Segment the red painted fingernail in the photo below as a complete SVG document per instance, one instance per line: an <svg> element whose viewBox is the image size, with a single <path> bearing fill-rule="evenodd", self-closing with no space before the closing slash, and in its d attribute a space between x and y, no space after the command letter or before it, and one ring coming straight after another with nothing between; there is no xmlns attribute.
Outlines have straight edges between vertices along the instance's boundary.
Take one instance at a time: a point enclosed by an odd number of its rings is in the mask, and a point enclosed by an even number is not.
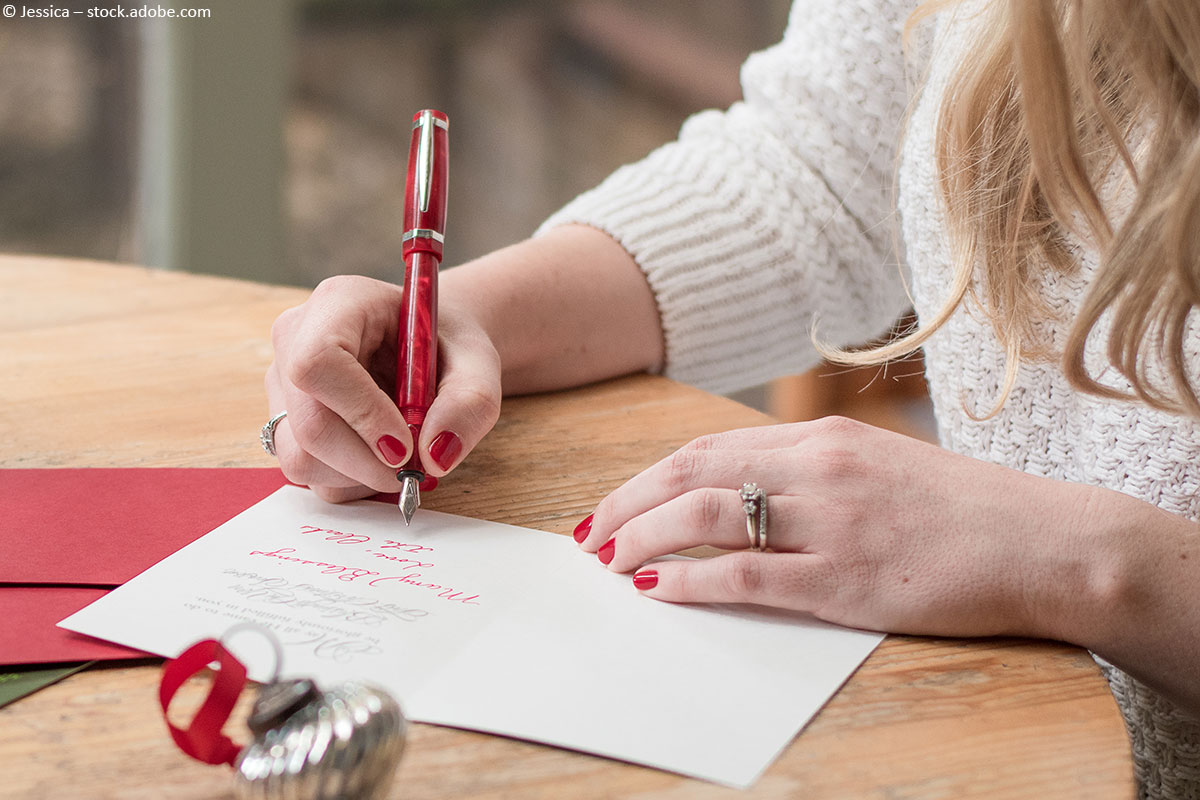
<svg viewBox="0 0 1200 800"><path fill-rule="evenodd" d="M393 466L400 466L404 464L407 456L407 451L401 441L390 435L384 435L379 438L377 442L377 447L387 463Z"/></svg>
<svg viewBox="0 0 1200 800"><path fill-rule="evenodd" d="M462 450L462 443L459 437L451 431L443 431L434 438L429 447L430 456L441 469L446 470L455 462Z"/></svg>
<svg viewBox="0 0 1200 800"><path fill-rule="evenodd" d="M612 562L615 555L615 539L611 539L597 550L597 555L600 561L606 565Z"/></svg>
<svg viewBox="0 0 1200 800"><path fill-rule="evenodd" d="M658 582L658 573L654 570L644 570L634 575L632 581L635 588L642 591L654 588Z"/></svg>
<svg viewBox="0 0 1200 800"><path fill-rule="evenodd" d="M578 524L574 530L573 537L577 543L582 543L588 536L591 530L594 514L590 514Z"/></svg>

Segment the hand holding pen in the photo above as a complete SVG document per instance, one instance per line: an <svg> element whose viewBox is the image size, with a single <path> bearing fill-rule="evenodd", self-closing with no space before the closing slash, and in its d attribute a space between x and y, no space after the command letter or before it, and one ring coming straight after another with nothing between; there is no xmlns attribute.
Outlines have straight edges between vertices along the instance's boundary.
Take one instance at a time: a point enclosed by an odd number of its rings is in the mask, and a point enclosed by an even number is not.
<svg viewBox="0 0 1200 800"><path fill-rule="evenodd" d="M274 359L266 374L270 418L288 412L271 430L280 466L290 481L308 486L326 501L339 502L403 490L402 474L410 469L436 479L455 469L492 428L499 416L502 392L527 393L583 384L610 376L643 370L661 360L661 333L645 279L622 246L598 230L579 225L566 225L441 273L436 287L402 312L407 289L420 289L420 280L410 280L405 287L356 275L325 279L306 302L281 314L272 329ZM422 355L408 361L424 379L397 378L407 342L427 343ZM439 212L432 193L438 170L429 171L430 206L421 213L415 171L405 197L419 215ZM428 275L429 262L442 251L402 247ZM432 389L437 390L422 420L407 421L399 406L423 408ZM411 326L426 333L417 337L406 326L421 303L431 310L427 322ZM414 169L420 162L421 126L415 133ZM431 155L445 130L434 124ZM419 222L412 228L441 231L437 225ZM437 242L436 238L412 236L414 244Z"/></svg>
<svg viewBox="0 0 1200 800"><path fill-rule="evenodd" d="M448 125L444 113L423 110L413 118L401 252L405 265L404 287L359 276L340 276L323 281L305 304L282 313L271 330L276 356L267 373L266 384L272 417L287 412L270 430L284 475L334 503L382 492L401 492L401 510L408 522L420 501L419 492L447 473L491 428L500 414L500 358L475 314L443 296L439 311L438 267L442 257L446 207Z"/></svg>

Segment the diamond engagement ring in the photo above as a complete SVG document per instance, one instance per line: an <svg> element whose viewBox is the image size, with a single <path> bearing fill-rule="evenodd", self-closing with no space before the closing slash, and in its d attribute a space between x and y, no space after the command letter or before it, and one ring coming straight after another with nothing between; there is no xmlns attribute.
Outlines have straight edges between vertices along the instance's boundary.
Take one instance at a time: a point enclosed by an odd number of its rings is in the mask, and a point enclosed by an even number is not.
<svg viewBox="0 0 1200 800"><path fill-rule="evenodd" d="M262 428L260 432L260 442L264 450L270 455L275 456L276 452L274 437L276 428L281 421L288 415L286 409L272 417Z"/></svg>
<svg viewBox="0 0 1200 800"><path fill-rule="evenodd" d="M747 519L746 523L750 544L750 549L756 552L763 552L767 546L767 540L766 517L767 513L766 502L766 493L757 487L756 483L744 483L739 493Z"/></svg>

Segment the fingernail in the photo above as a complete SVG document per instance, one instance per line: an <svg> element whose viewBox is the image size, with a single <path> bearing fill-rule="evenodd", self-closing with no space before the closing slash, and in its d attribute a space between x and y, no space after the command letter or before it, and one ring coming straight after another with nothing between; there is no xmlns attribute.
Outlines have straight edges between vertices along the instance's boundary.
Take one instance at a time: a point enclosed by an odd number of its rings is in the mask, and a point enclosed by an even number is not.
<svg viewBox="0 0 1200 800"><path fill-rule="evenodd" d="M582 543L588 536L591 530L594 514L590 514L578 524L574 530L573 537L577 543Z"/></svg>
<svg viewBox="0 0 1200 800"><path fill-rule="evenodd" d="M462 443L459 437L451 431L443 431L434 438L430 445L429 450L430 455L436 464L443 470L449 469L462 451Z"/></svg>
<svg viewBox="0 0 1200 800"><path fill-rule="evenodd" d="M643 570L634 575L632 581L635 588L642 591L654 588L658 582L658 573L654 570Z"/></svg>
<svg viewBox="0 0 1200 800"><path fill-rule="evenodd" d="M404 464L407 456L407 451L401 441L390 435L384 435L379 438L377 442L377 447L387 463L393 466L400 466Z"/></svg>
<svg viewBox="0 0 1200 800"><path fill-rule="evenodd" d="M600 561L606 565L612 561L615 555L615 539L611 539L597 550L597 555Z"/></svg>

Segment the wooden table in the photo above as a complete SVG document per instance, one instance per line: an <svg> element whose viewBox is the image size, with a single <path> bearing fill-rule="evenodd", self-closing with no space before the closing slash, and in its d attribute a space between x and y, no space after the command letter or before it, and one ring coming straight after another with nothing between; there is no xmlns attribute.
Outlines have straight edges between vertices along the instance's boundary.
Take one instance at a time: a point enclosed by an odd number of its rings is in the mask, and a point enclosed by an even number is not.
<svg viewBox="0 0 1200 800"><path fill-rule="evenodd" d="M976 641L889 637L750 791L737 792L658 771L500 737L424 725L414 726L392 798L628 797L669 799L731 797L1002 798L1133 797L1131 761L1120 715L1096 666L1085 652L1060 644L1011 640ZM271 357L269 326L278 312L305 299L302 290L89 262L0 256L0 467L269 466L256 438L267 411L261 377ZM598 500L629 476L699 434L770 422L758 412L661 378L638 376L563 393L506 400L501 422L470 459L427 500L436 509L567 534ZM228 798L232 790L229 771L192 762L169 742L156 705L157 662L91 668L0 711L0 796L23 798ZM523 465L518 474L500 468L517 460Z"/></svg>

